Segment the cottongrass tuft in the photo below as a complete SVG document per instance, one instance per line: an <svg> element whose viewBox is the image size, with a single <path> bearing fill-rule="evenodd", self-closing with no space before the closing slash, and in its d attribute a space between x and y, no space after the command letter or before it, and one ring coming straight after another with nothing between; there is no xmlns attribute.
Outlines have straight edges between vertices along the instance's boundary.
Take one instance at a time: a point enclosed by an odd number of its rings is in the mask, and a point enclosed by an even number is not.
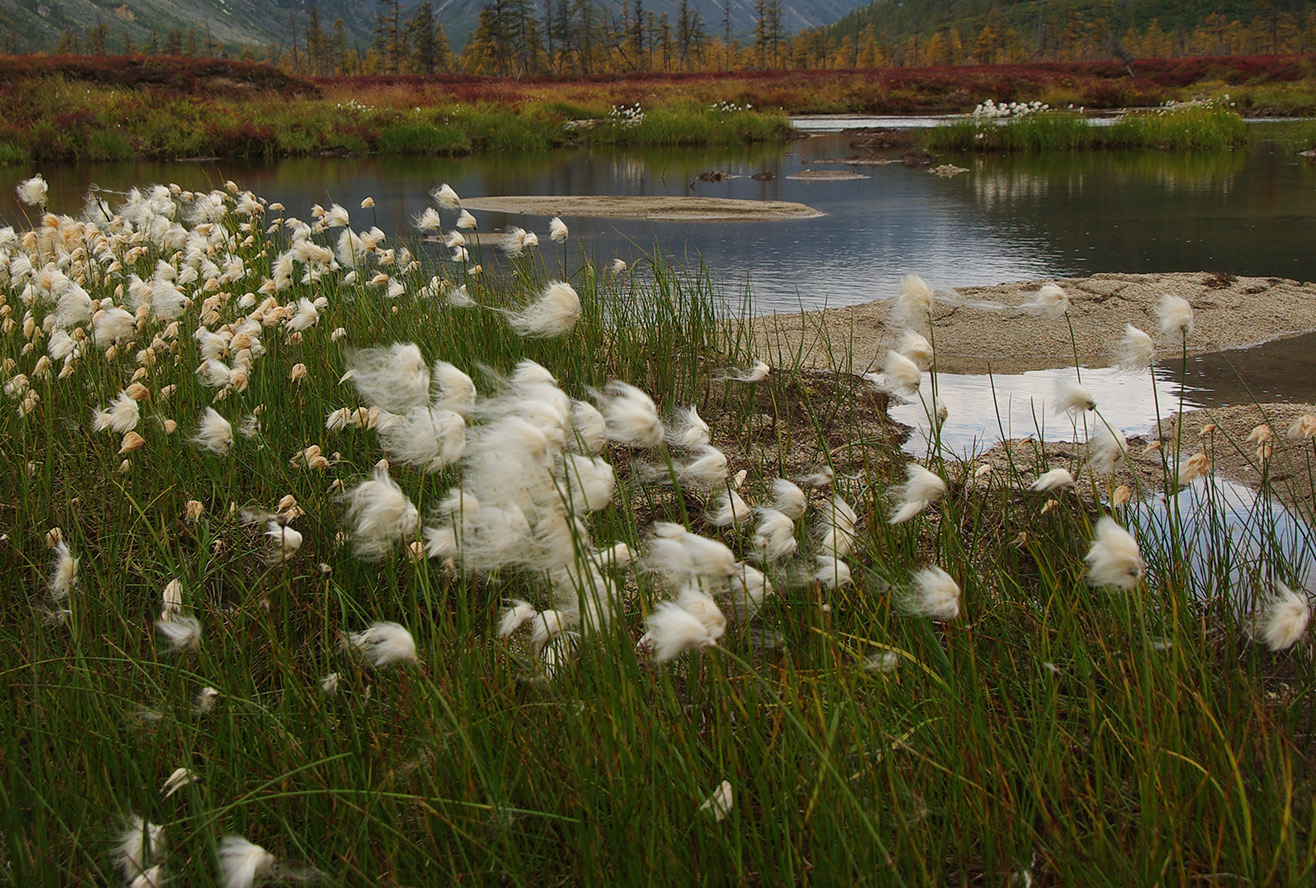
<svg viewBox="0 0 1316 888"><path fill-rule="evenodd" d="M431 191L431 196L443 209L461 209L461 200L457 193L449 184L443 183L437 188Z"/></svg>
<svg viewBox="0 0 1316 888"><path fill-rule="evenodd" d="M1057 321L1069 312L1070 302L1067 293L1059 286L1053 283L1049 283L1042 286L1035 294L1032 300L1020 307L1025 313L1038 314Z"/></svg>
<svg viewBox="0 0 1316 888"><path fill-rule="evenodd" d="M292 528L281 524L275 520L269 520L265 536L270 540L270 546L266 556L267 562L271 564L282 564L292 559L302 545L304 537L300 532Z"/></svg>
<svg viewBox="0 0 1316 888"><path fill-rule="evenodd" d="M110 431L122 435L136 428L140 420L140 404L125 391L119 393L109 407L93 413L93 431Z"/></svg>
<svg viewBox="0 0 1316 888"><path fill-rule="evenodd" d="M684 447L696 447L710 444L710 426L698 414L696 407L691 406L677 411L666 423L665 438L670 445Z"/></svg>
<svg viewBox="0 0 1316 888"><path fill-rule="evenodd" d="M226 455L234 443L234 436L232 424L212 407L207 407L196 432L191 441L202 449L220 455Z"/></svg>
<svg viewBox="0 0 1316 888"><path fill-rule="evenodd" d="M1074 381L1062 378L1056 381L1056 394L1054 407L1056 414L1065 414L1073 418L1084 411L1096 410L1096 401L1084 386Z"/></svg>
<svg viewBox="0 0 1316 888"><path fill-rule="evenodd" d="M171 615L166 619L159 620L156 625L158 631L168 643L170 651L199 650L201 643L201 627L198 619L193 616Z"/></svg>
<svg viewBox="0 0 1316 888"><path fill-rule="evenodd" d="M229 835L220 840L218 851L219 867L219 878L224 888L251 888L257 877L269 871L275 865L276 857L261 846L253 843L241 836Z"/></svg>
<svg viewBox="0 0 1316 888"><path fill-rule="evenodd" d="M61 539L53 548L54 557L47 583L53 600L59 602L67 600L77 584L78 576L79 559L74 557L67 543Z"/></svg>
<svg viewBox="0 0 1316 888"><path fill-rule="evenodd" d="M42 175L38 174L21 182L16 188L17 197L22 203L32 206L45 206L48 195L48 184Z"/></svg>
<svg viewBox="0 0 1316 888"><path fill-rule="evenodd" d="M889 524L899 524L907 521L922 513L927 506L940 500L946 493L946 482L937 474L915 463L909 463L907 467L907 481L894 490L896 506L888 520Z"/></svg>
<svg viewBox="0 0 1316 888"><path fill-rule="evenodd" d="M771 371L770 365L762 360L756 360L753 366L747 369L725 368L715 372L712 377L714 381L723 382L756 383L767 379Z"/></svg>
<svg viewBox="0 0 1316 888"><path fill-rule="evenodd" d="M913 574L910 588L900 601L901 606L907 613L940 621L949 621L959 617L961 589L952 576L940 567L933 565L920 570Z"/></svg>
<svg viewBox="0 0 1316 888"><path fill-rule="evenodd" d="M415 343L394 343L386 347L364 349L350 353L348 359L349 370L342 379L352 381L357 390L370 404L388 412L402 414L410 409L424 406L428 403L431 383L430 369Z"/></svg>
<svg viewBox="0 0 1316 888"><path fill-rule="evenodd" d="M716 634L695 615L674 602L664 601L658 604L654 611L645 621L647 629L645 639L652 649L655 663L662 663L672 659L689 650L707 650L716 646L721 633Z"/></svg>
<svg viewBox="0 0 1316 888"><path fill-rule="evenodd" d="M770 563L792 555L797 551L798 545L794 524L788 515L778 510L769 508L759 510L760 519L755 529L753 540L753 548L757 557L765 562Z"/></svg>
<svg viewBox="0 0 1316 888"><path fill-rule="evenodd" d="M549 227L549 232L551 240L558 243L564 243L568 237L568 228L560 217L555 216L550 220Z"/></svg>
<svg viewBox="0 0 1316 888"><path fill-rule="evenodd" d="M147 822L141 817L134 814L128 820L116 843L115 854L118 867L121 871L125 881L132 881L146 872L150 865L162 859L164 854L164 826Z"/></svg>
<svg viewBox="0 0 1316 888"><path fill-rule="evenodd" d="M407 629L395 622L384 621L375 623L362 632L351 635L349 639L352 645L359 649L374 668L382 668L389 665L410 662L417 663L417 651L413 637Z"/></svg>
<svg viewBox="0 0 1316 888"><path fill-rule="evenodd" d="M406 539L416 533L419 520L419 512L398 485L389 477L387 465L376 465L370 478L345 493L343 497L347 505L344 521L352 538L356 555L367 560L378 560L386 555L395 542Z"/></svg>
<svg viewBox="0 0 1316 888"><path fill-rule="evenodd" d="M1123 373L1143 373L1150 367L1155 351L1154 342L1148 334L1131 324L1126 324L1125 331L1117 346L1115 366Z"/></svg>
<svg viewBox="0 0 1316 888"><path fill-rule="evenodd" d="M848 564L839 558L827 555L819 555L814 558L816 567L809 578L821 584L824 588L835 589L850 585L852 581L852 573Z"/></svg>
<svg viewBox="0 0 1316 888"><path fill-rule="evenodd" d="M931 366L934 359L934 351L928 339L918 332L911 330L905 330L899 346L896 351L916 364L920 371L927 371Z"/></svg>
<svg viewBox="0 0 1316 888"><path fill-rule="evenodd" d="M1136 539L1110 516L1103 516L1098 523L1092 544L1084 559L1088 566L1086 577L1088 584L1095 586L1131 590L1143 579L1145 568Z"/></svg>
<svg viewBox="0 0 1316 888"><path fill-rule="evenodd" d="M714 817L716 822L721 822L727 817L733 808L734 801L732 784L727 780L723 780L717 788L699 807L699 811L709 811Z"/></svg>
<svg viewBox="0 0 1316 888"><path fill-rule="evenodd" d="M808 507L808 497L798 485L784 478L776 478L772 483L773 498L767 507L783 514L793 521L798 520L804 515Z"/></svg>
<svg viewBox="0 0 1316 888"><path fill-rule="evenodd" d="M1123 435L1115 432L1103 422L1097 424L1087 443L1089 466L1092 473L1100 475L1108 475L1113 473L1117 465L1128 457L1128 444Z"/></svg>
<svg viewBox="0 0 1316 888"><path fill-rule="evenodd" d="M653 400L639 388L619 380L613 380L606 385L604 393L592 392L605 419L608 437L618 443L644 448L656 447L663 441L664 428Z"/></svg>
<svg viewBox="0 0 1316 888"><path fill-rule="evenodd" d="M704 515L710 523L718 527L738 526L746 522L752 517L753 511L744 499L734 490L727 490L719 496L715 503L715 510L711 510Z"/></svg>
<svg viewBox="0 0 1316 888"><path fill-rule="evenodd" d="M921 323L929 318L934 305L935 295L933 290L918 274L910 274L902 277L900 294L895 301L890 314L894 326L902 328Z"/></svg>
<svg viewBox="0 0 1316 888"><path fill-rule="evenodd" d="M917 363L896 350L889 350L883 365L881 387L887 391L908 396L917 392L921 383L921 372Z"/></svg>
<svg viewBox="0 0 1316 888"><path fill-rule="evenodd" d="M1307 596L1296 592L1282 582L1277 582L1275 591L1265 603L1258 622L1259 635L1271 651L1286 650L1301 640L1307 629L1312 615L1310 602Z"/></svg>
<svg viewBox="0 0 1316 888"><path fill-rule="evenodd" d="M1161 297L1155 309L1162 336L1185 338L1193 333L1194 319L1192 307L1186 299L1166 292Z"/></svg>
<svg viewBox="0 0 1316 888"><path fill-rule="evenodd" d="M199 777L192 771L184 767L179 767L172 772L161 787L161 793L164 798L168 798L184 787L197 781Z"/></svg>
<svg viewBox="0 0 1316 888"><path fill-rule="evenodd" d="M581 303L578 293L570 284L553 280L545 287L538 300L519 312L510 315L508 321L513 330L523 336L533 338L551 338L565 335L571 331L581 316Z"/></svg>
<svg viewBox="0 0 1316 888"><path fill-rule="evenodd" d="M1029 489L1034 492L1045 492L1065 490L1074 488L1075 480L1072 474L1065 468L1055 468L1044 473L1035 480Z"/></svg>

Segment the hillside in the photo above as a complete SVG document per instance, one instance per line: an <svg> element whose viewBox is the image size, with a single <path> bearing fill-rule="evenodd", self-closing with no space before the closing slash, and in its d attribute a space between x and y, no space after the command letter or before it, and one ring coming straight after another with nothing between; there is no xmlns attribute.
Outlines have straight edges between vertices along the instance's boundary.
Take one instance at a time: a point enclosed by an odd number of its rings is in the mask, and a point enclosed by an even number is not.
<svg viewBox="0 0 1316 888"><path fill-rule="evenodd" d="M374 42L377 15L392 12L393 4L364 0L99 0L0 0L0 49L7 53L50 51L71 31L84 40L99 28L109 52L123 52L126 40L140 50L177 40L179 52L189 52L189 41L201 49L220 43L233 56L246 46L291 50L293 33L302 43L307 21L313 10L327 33L340 18L346 47L362 52ZM829 24L862 4L861 0L794 0L781 4L781 27L787 35ZM434 0L434 9L454 48L459 50L475 27L484 0ZM667 16L674 27L679 13L679 0L606 0L593 4L595 14L603 21L622 22L642 11L644 18ZM743 38L752 33L756 22L755 0L729 0L731 36ZM724 10L722 0L690 0L689 8L697 12L710 36L724 34ZM398 0L398 13L404 21L412 16L420 0ZM534 2L531 9L542 19L544 6Z"/></svg>
<svg viewBox="0 0 1316 888"><path fill-rule="evenodd" d="M1037 60L1093 60L1125 54L1162 57L1309 52L1316 46L1316 3L1306 0L1091 0L877 0L810 34L836 47L848 39L853 52L865 47L875 63L936 64L973 62L983 64Z"/></svg>

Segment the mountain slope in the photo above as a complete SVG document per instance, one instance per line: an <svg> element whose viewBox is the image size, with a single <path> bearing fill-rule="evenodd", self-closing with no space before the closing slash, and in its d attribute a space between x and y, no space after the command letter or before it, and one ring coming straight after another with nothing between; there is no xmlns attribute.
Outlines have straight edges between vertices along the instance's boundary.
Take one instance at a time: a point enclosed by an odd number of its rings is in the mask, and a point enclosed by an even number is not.
<svg viewBox="0 0 1316 888"><path fill-rule="evenodd" d="M71 31L84 35L101 23L108 27L108 50L121 51L125 35L140 48L165 41L171 30L185 36L190 29L198 42L219 41L232 51L243 45L291 47L293 36L304 46L306 18L314 7L326 32L341 17L349 44L363 50L373 42L377 15L389 7L370 0L117 0L0 0L0 50L7 52L47 51L55 47L63 34ZM862 0L789 0L782 4L782 26L787 33L824 26L862 5ZM460 47L474 28L484 0L438 0L434 3L437 20L443 23L455 49ZM752 32L756 19L755 0L726 0L730 5L732 36L743 38ZM710 37L723 34L724 8L721 0L690 0L690 7L697 10ZM642 5L646 15L667 15L673 24L677 19L679 0L652 0ZM622 0L606 0L594 4L611 20L620 21L636 8L634 1L624 12ZM408 18L419 0L401 0L402 19ZM543 4L540 0L534 4L542 19Z"/></svg>

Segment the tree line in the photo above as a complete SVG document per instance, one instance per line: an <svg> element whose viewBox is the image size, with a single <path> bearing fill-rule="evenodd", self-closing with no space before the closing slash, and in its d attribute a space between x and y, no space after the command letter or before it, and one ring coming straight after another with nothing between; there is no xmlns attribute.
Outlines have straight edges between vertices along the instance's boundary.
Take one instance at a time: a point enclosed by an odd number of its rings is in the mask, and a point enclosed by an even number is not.
<svg viewBox="0 0 1316 888"><path fill-rule="evenodd" d="M487 0L463 50L455 52L430 0L420 3L404 16L400 0L378 0L373 42L364 46L351 39L341 17L325 26L313 5L300 18L292 11L283 43L237 49L241 59L270 63L292 73L312 76L477 74L516 77L764 70L866 69L884 67L1183 57L1209 55L1261 55L1316 52L1316 10L1284 10L1257 0L1255 14L1235 19L1215 10L1190 27L1178 21L1168 26L1155 17L1141 24L1060 4L1024 25L995 6L973 20L943 24L925 32L897 36L857 12L830 26L788 35L783 26L783 0L756 0L754 30L743 41L732 34L728 1L721 21L709 22L686 0L680 2L675 16L646 9L643 0L624 0L618 5L582 0ZM174 29L140 43L102 23L83 32L66 31L55 48L58 53L228 56L230 48L193 29Z"/></svg>

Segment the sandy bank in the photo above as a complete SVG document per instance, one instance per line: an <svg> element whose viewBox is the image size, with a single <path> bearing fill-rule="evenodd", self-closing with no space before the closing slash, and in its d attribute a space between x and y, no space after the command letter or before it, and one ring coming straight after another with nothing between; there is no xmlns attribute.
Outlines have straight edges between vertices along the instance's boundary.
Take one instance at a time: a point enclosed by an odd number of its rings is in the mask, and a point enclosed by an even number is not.
<svg viewBox="0 0 1316 888"><path fill-rule="evenodd" d="M1186 346L1193 354L1245 347L1316 330L1316 284L1273 278L1249 278L1198 272L1158 274L1101 274L1079 279L1009 283L994 286L958 288L956 296L939 299L931 318L939 371L956 373L1019 372L1074 364L1069 328L1064 319L1052 320L1020 310L1044 283L1059 283L1071 297L1070 319L1080 361L1086 366L1106 366L1127 322L1155 336L1158 328L1154 307L1163 292L1186 298L1195 308L1195 329ZM776 364L799 354L809 366L835 366L848 355L855 373L880 365L899 335L885 324L892 300L884 298L860 305L759 318L754 322L761 355ZM1178 354L1182 343L1157 340L1159 354ZM899 280L875 286L875 295L898 294Z"/></svg>
<svg viewBox="0 0 1316 888"><path fill-rule="evenodd" d="M641 219L655 221L764 221L813 218L823 215L820 211L796 202L743 200L686 196L557 196L525 195L463 199L463 206L467 209L529 215L547 216Z"/></svg>

